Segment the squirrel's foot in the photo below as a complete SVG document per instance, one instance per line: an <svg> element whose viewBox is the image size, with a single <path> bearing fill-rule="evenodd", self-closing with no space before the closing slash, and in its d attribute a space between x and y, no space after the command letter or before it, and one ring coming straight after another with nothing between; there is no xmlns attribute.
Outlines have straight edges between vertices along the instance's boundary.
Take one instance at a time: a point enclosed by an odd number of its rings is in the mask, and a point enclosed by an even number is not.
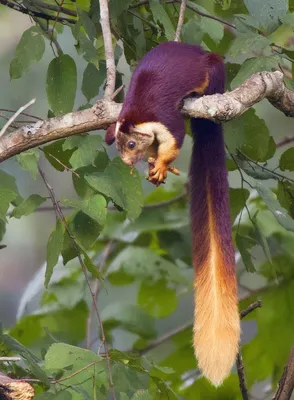
<svg viewBox="0 0 294 400"><path fill-rule="evenodd" d="M149 169L149 175L147 179L149 181L155 185L158 186L162 183L163 184L166 182L164 181L167 176L167 171L169 171L176 175L179 175L179 170L171 166L159 161L158 158L156 161L153 157L149 157L148 159Z"/></svg>

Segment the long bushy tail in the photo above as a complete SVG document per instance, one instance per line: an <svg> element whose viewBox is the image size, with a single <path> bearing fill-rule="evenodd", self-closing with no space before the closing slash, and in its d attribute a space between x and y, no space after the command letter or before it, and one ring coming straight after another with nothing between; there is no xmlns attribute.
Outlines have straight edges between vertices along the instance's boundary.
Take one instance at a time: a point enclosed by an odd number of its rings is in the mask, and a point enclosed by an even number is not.
<svg viewBox="0 0 294 400"><path fill-rule="evenodd" d="M227 175L223 134L221 125L208 120L198 119L192 119L191 124L194 140L190 171L191 191L191 218L193 250L193 263L195 270L195 295L194 348L199 367L205 376L216 386L220 385L229 374L235 359L238 350L240 334L240 322L238 310L237 284L235 270L234 249L232 241ZM222 71L221 66L213 71L210 78L211 83L206 94L210 94L223 91ZM218 77L213 77L213 72L218 73Z"/></svg>

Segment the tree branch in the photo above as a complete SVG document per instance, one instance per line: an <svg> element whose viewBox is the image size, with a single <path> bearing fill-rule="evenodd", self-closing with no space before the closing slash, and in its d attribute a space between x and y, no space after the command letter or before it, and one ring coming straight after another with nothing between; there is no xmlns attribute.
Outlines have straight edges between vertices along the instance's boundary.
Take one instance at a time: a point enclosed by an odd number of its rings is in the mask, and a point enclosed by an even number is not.
<svg viewBox="0 0 294 400"><path fill-rule="evenodd" d="M179 41L182 27L184 22L185 11L187 3L187 0L181 0L181 4L180 9L178 22L176 32L174 41Z"/></svg>
<svg viewBox="0 0 294 400"><path fill-rule="evenodd" d="M230 92L206 96L196 99L186 99L183 106L182 113L191 117L206 118L218 122L224 122L235 118L241 115L255 104L264 99L267 98L274 107L282 111L287 116L294 117L294 91L289 90L285 85L283 81L283 74L279 71L273 72L260 72L253 75L242 84ZM109 125L117 120L118 115L121 109L121 104L105 100L99 100L93 108L85 110L71 113L44 121L38 121L35 125L26 126L11 132L0 139L0 162L10 158L24 151L41 145L50 141L98 129L104 129Z"/></svg>
<svg viewBox="0 0 294 400"><path fill-rule="evenodd" d="M102 30L104 44L105 50L106 66L107 74L107 80L104 95L104 99L111 100L115 89L116 71L114 55L112 43L112 35L110 27L109 11L108 4L108 0L99 0L100 8L100 22Z"/></svg>
<svg viewBox="0 0 294 400"><path fill-rule="evenodd" d="M41 18L46 20L47 21L55 21L64 24L71 23L69 24L74 24L77 22L73 19L71 19L58 16L50 15L40 12L34 11L24 7L24 6L20 5L8 0L0 0L0 4L4 5L14 10L30 16L33 18Z"/></svg>
<svg viewBox="0 0 294 400"><path fill-rule="evenodd" d="M273 396L273 400L289 400L291 397L294 387L294 346L293 346L290 352L288 362L279 381L278 385L278 389L274 397Z"/></svg>
<svg viewBox="0 0 294 400"><path fill-rule="evenodd" d="M283 112L287 116L294 117L294 91L289 90L285 85L283 81L283 74L279 71L273 72L260 72L253 75L242 84L230 92L222 94L216 94L195 99L189 98L184 101L184 105L182 109L182 113L191 117L200 118L204 118L212 120L216 122L223 122L228 121L241 115L255 104L266 98L276 108Z"/></svg>
<svg viewBox="0 0 294 400"><path fill-rule="evenodd" d="M52 118L44 121L38 121L36 124L22 127L0 138L0 162L1 162L31 148L37 147L45 143L58 139L98 129L106 128L110 124L116 121L121 105L113 102L102 101L98 101L96 105L91 109L65 114L64 116Z"/></svg>

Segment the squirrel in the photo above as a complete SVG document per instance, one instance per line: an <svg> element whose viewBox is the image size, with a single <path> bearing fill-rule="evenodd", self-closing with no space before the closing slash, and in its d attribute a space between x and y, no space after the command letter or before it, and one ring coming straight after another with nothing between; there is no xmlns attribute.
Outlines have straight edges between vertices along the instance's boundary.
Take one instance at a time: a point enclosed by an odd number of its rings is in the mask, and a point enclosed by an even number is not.
<svg viewBox="0 0 294 400"><path fill-rule="evenodd" d="M232 240L231 223L229 208L229 191L225 157L225 149L222 125L206 119L191 118L191 128L193 139L193 147L189 172L190 192L190 211L192 242L192 257L195 270L195 299L193 337L193 346L198 365L204 376L215 386L219 386L229 374L238 351L241 330L238 309L237 282L235 270L235 254ZM165 182L168 170L178 175L178 170L170 165L177 157L185 137L185 123L180 111L185 98L225 92L225 66L221 55L207 52L200 46L186 44L178 42L164 42L150 50L140 61L133 72L128 90L117 122L108 127L105 137L106 143L110 145L115 141L122 160L125 164L132 166L145 157L149 158L149 181L157 186Z"/></svg>

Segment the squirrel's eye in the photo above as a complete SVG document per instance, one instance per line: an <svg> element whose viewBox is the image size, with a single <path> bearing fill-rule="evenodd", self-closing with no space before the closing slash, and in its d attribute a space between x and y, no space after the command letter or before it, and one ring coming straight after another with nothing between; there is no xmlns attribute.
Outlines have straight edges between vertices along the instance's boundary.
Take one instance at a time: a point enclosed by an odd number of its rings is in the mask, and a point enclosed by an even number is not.
<svg viewBox="0 0 294 400"><path fill-rule="evenodd" d="M129 149L133 149L136 145L136 142L132 141L129 141L128 144Z"/></svg>

